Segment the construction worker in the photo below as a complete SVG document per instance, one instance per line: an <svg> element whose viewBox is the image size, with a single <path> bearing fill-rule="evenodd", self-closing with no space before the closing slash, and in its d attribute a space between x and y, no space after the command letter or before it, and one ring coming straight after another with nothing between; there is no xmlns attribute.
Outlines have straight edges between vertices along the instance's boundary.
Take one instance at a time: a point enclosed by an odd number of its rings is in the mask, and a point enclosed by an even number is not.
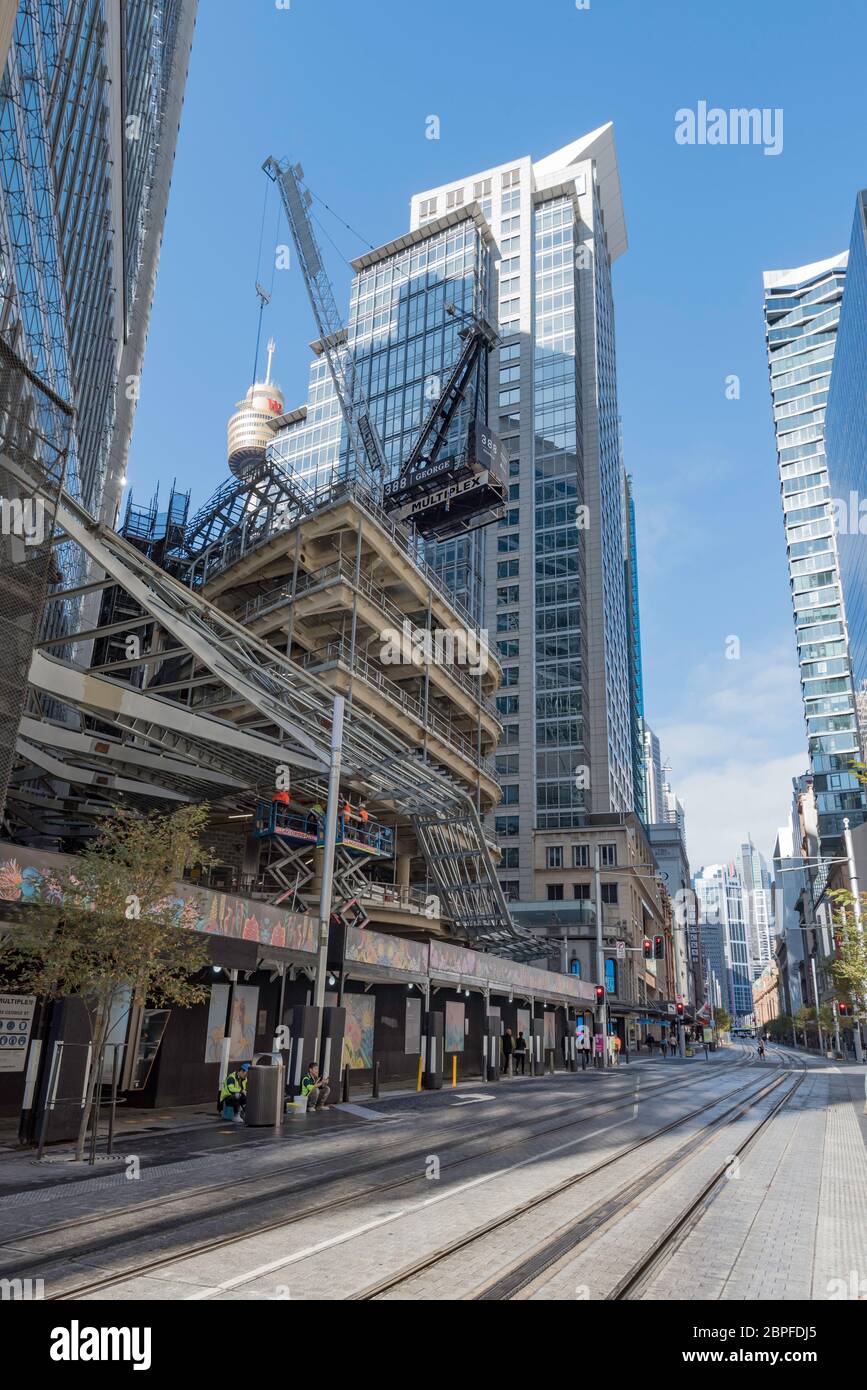
<svg viewBox="0 0 867 1390"><path fill-rule="evenodd" d="M221 1087L219 1098L222 1112L231 1107L236 1122L240 1122L242 1118L240 1112L244 1107L246 1102L247 1082L247 1073L250 1067L250 1062L243 1062L240 1066L227 1075Z"/></svg>
<svg viewBox="0 0 867 1390"><path fill-rule="evenodd" d="M317 1063L311 1062L301 1082L301 1093L308 1101L307 1109L319 1111L324 1108L330 1094L330 1087L328 1083L328 1077L320 1077Z"/></svg>

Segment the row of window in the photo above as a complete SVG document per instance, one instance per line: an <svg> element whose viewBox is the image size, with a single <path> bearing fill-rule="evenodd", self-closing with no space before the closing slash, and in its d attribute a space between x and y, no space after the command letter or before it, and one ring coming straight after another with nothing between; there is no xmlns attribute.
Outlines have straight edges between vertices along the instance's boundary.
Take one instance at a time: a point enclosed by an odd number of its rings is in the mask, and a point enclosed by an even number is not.
<svg viewBox="0 0 867 1390"><path fill-rule="evenodd" d="M590 845L585 843L571 845L571 863L573 868L585 868L590 866ZM548 845L546 849L546 869L564 869L564 845ZM617 848L616 843L601 843L600 848L600 858L601 866L605 868L612 868L617 866Z"/></svg>
<svg viewBox="0 0 867 1390"><path fill-rule="evenodd" d="M603 904L618 904L618 885L614 883L601 883L601 896ZM572 884L573 892L573 899L581 901L590 901L592 897L592 891L590 883ZM561 882L557 884L547 884L546 889L547 901L562 901L565 897L564 886Z"/></svg>

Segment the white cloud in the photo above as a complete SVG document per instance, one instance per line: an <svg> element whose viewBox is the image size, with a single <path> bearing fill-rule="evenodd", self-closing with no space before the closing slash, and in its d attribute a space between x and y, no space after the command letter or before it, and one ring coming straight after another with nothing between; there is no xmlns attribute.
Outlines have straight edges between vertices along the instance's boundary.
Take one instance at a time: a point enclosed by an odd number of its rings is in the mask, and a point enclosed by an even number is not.
<svg viewBox="0 0 867 1390"><path fill-rule="evenodd" d="M791 778L806 771L808 761L796 663L790 646L733 661L726 660L721 650L718 658L705 657L685 673L678 706L660 725L651 724L660 739L663 756L671 765L669 780L685 808L687 843L691 868L732 859L749 833L763 854L770 856L778 827L786 821L791 800Z"/></svg>

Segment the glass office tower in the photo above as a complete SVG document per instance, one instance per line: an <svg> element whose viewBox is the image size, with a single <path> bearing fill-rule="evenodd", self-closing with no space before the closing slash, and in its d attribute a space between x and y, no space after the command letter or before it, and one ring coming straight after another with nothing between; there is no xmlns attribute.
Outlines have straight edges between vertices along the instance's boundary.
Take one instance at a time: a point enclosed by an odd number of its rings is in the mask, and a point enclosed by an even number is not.
<svg viewBox="0 0 867 1390"><path fill-rule="evenodd" d="M858 192L825 424L825 433L829 479L838 517L837 547L849 638L849 653L856 692L863 690L867 679L867 478L867 191Z"/></svg>
<svg viewBox="0 0 867 1390"><path fill-rule="evenodd" d="M823 852L834 853L839 846L844 815L860 822L864 817L864 797L849 765L861 755L825 449L825 412L834 359L847 259L846 255L791 270L764 273L766 337L788 560L808 742Z"/></svg>
<svg viewBox="0 0 867 1390"><path fill-rule="evenodd" d="M412 196L413 229L473 200L479 203L496 240L499 346L492 355L488 419L506 444L511 461L509 507L501 523L488 529L485 568L486 624L505 672L497 707L504 725L502 768L504 803L494 820L511 895L535 899L534 834L579 826L589 813L633 811L643 752L634 731L639 669L629 556L632 541L618 416L611 266L627 246L613 129L609 124L540 160L523 157Z"/></svg>
<svg viewBox="0 0 867 1390"><path fill-rule="evenodd" d="M724 982L727 994L722 1006L732 1015L734 1025L750 1025L753 1013L752 974L747 934L747 918L744 901L744 884L734 864L716 865L702 867L692 882L697 899L702 944L711 942L712 934L707 927L720 927L724 957Z"/></svg>
<svg viewBox="0 0 867 1390"><path fill-rule="evenodd" d="M92 513L113 525L121 496L198 0L19 0L0 92L0 335L76 413L66 481Z"/></svg>

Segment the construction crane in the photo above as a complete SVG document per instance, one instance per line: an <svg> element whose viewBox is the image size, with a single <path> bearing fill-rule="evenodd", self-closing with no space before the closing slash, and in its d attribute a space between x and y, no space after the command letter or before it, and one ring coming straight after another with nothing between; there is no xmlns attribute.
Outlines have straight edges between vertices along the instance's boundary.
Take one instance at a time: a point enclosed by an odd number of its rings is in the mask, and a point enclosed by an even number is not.
<svg viewBox="0 0 867 1390"><path fill-rule="evenodd" d="M508 454L495 433L479 423L478 399L467 435L457 452L442 456L452 422L474 383L477 393L484 375L479 370L481 360L499 341L495 329L484 317L461 314L452 304L445 311L466 321L459 333L463 346L395 479L388 479L389 467L320 252L309 213L312 195L302 187L303 168L268 157L262 166L268 176L278 184L319 334L319 339L354 453L365 484L381 504L398 519L411 522L421 535L442 539L484 525L502 515L508 491Z"/></svg>

